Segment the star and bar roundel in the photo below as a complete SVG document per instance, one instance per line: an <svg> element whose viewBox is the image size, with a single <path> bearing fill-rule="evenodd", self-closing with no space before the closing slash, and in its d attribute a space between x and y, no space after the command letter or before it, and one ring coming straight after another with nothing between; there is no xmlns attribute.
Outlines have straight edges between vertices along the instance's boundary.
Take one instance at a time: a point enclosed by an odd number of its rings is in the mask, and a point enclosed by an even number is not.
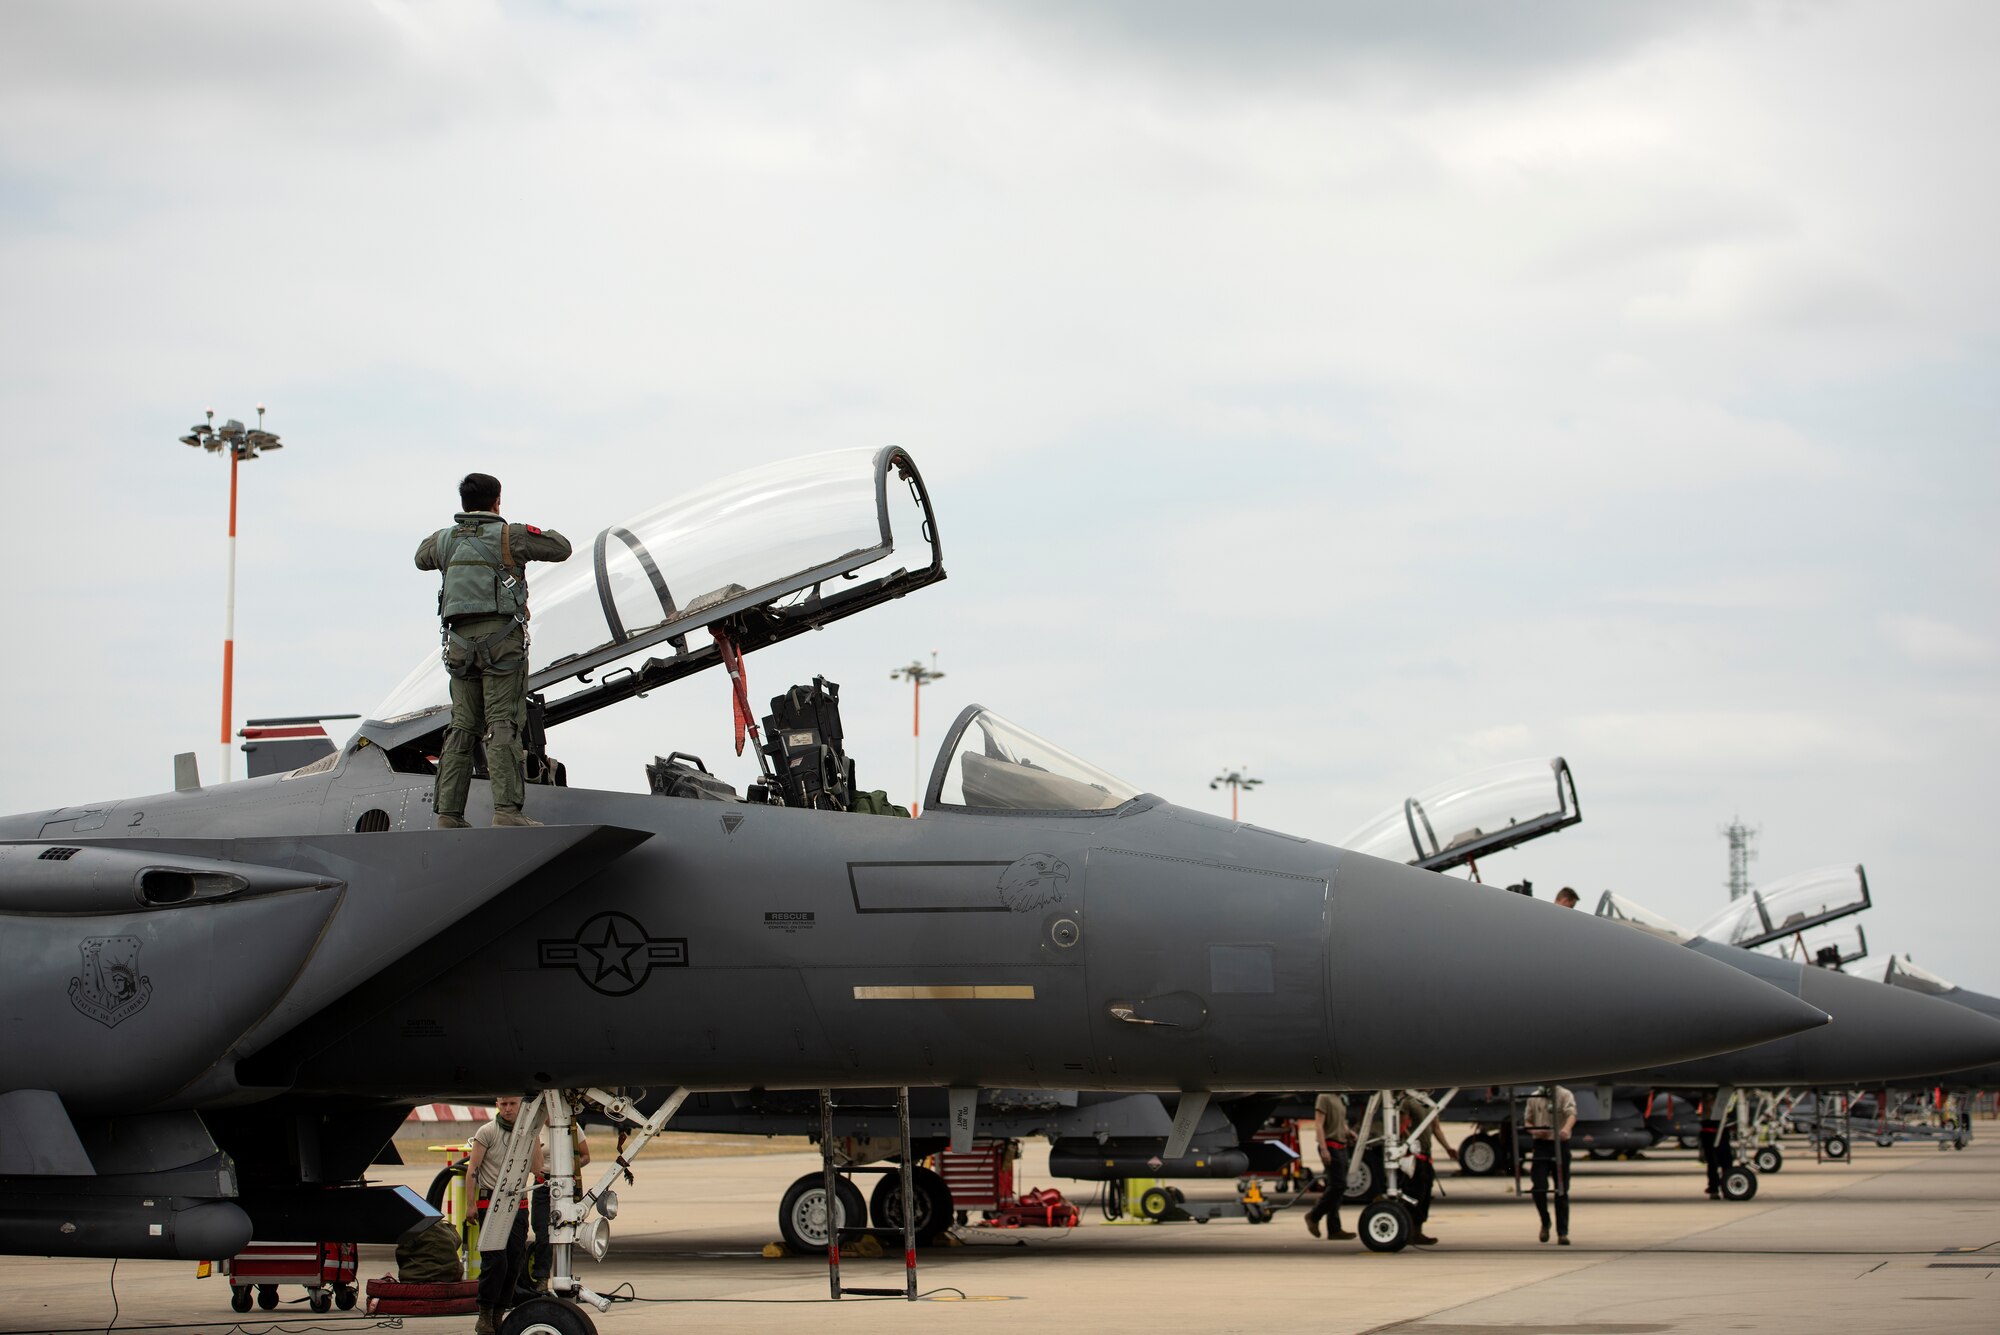
<svg viewBox="0 0 2000 1335"><path fill-rule="evenodd" d="M625 996L643 986L653 969L688 966L687 938L657 938L649 936L643 925L625 913L604 912L587 919L572 938L540 939L538 964L542 968L572 968L592 990L607 996Z"/></svg>

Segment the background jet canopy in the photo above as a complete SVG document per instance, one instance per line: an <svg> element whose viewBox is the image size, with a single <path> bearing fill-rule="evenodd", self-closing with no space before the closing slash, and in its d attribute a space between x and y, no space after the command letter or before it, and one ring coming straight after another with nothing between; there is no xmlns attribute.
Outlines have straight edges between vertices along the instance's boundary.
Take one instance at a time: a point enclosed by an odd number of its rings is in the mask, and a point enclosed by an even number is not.
<svg viewBox="0 0 2000 1335"><path fill-rule="evenodd" d="M936 546L917 487L889 486L891 468L909 469L907 456L897 450L850 449L785 460L727 477L597 532L564 564L531 571L532 690L592 672L755 605L783 607L815 597L819 584L884 560L896 550L896 538L931 549L910 567L938 562ZM450 691L440 656L433 652L369 717L389 722L447 705Z"/></svg>
<svg viewBox="0 0 2000 1335"><path fill-rule="evenodd" d="M1140 790L977 704L958 715L941 749L927 793L926 806L988 811L1078 812L1112 809L1139 795Z"/></svg>
<svg viewBox="0 0 2000 1335"><path fill-rule="evenodd" d="M1958 985L1923 967L1915 965L1907 956L1897 956L1891 955L1883 976L1885 983L1935 995L1939 995L1958 990Z"/></svg>
<svg viewBox="0 0 2000 1335"><path fill-rule="evenodd" d="M1680 942L1688 941L1690 935L1673 921L1639 904L1628 897L1606 890L1602 895L1595 911L1597 917L1625 922L1655 934Z"/></svg>
<svg viewBox="0 0 2000 1335"><path fill-rule="evenodd" d="M1859 865L1821 867L1775 880L1734 901L1698 929L1696 935L1711 941L1750 948L1854 914L1868 907L1870 902L1865 872Z"/></svg>
<svg viewBox="0 0 2000 1335"><path fill-rule="evenodd" d="M1574 785L1566 761L1557 758L1520 760L1496 766L1426 789L1361 827L1339 844L1350 851L1439 870L1494 853L1580 820Z"/></svg>

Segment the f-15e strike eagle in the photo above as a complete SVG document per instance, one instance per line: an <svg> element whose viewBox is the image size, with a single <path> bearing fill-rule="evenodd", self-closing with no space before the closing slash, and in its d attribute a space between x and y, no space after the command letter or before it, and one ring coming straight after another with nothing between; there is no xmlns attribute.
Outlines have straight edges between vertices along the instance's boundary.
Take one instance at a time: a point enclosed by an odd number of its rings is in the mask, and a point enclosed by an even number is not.
<svg viewBox="0 0 2000 1335"><path fill-rule="evenodd" d="M943 580L933 505L911 455L896 448L826 454L754 470L612 526L537 591L528 750L538 829L433 830L429 800L446 707L442 665L426 664L335 753L284 774L0 818L0 1251L132 1257L227 1257L252 1236L390 1240L424 1216L422 1204L363 1178L413 1103L526 1090L931 1087L1181 1091L1197 1112L1209 1090L1476 1085L1664 1064L1777 1038L1825 1022L1821 1011L1725 965L1635 931L1324 844L1188 810L1126 783L984 708L967 709L946 735L919 820L855 812L834 687L819 682L774 700L763 784L717 801L566 787L547 738L562 723ZM483 825L491 800L476 780L470 818Z"/></svg>

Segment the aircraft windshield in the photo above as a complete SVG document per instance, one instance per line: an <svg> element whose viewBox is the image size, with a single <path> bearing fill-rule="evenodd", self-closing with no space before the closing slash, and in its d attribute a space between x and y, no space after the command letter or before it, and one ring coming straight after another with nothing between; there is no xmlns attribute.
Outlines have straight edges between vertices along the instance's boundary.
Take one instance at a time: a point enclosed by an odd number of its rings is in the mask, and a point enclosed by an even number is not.
<svg viewBox="0 0 2000 1335"><path fill-rule="evenodd" d="M1605 890L1595 911L1597 917L1626 922L1645 930L1679 941L1687 941L1689 935L1672 921L1624 896Z"/></svg>
<svg viewBox="0 0 2000 1335"><path fill-rule="evenodd" d="M1771 882L1734 901L1698 929L1697 935L1711 941L1746 947L1754 947L1861 911L1870 905L1865 872L1860 866L1832 866L1819 868Z"/></svg>
<svg viewBox="0 0 2000 1335"><path fill-rule="evenodd" d="M819 585L881 560L893 552L892 510L906 540L929 540L931 564L937 561L935 537L908 458L901 451L856 449L786 460L739 473L654 507L579 542L568 563L529 570L533 638L531 691L587 674L669 640L680 655L688 654L687 634L759 604L782 608L818 597ZM371 715L387 722L447 704L449 680L435 651ZM912 481L909 489L889 486L892 467Z"/></svg>
<svg viewBox="0 0 2000 1335"><path fill-rule="evenodd" d="M977 704L962 712L948 734L934 770L927 797L927 806L992 811L1080 812L1114 809L1141 791Z"/></svg>
<svg viewBox="0 0 2000 1335"><path fill-rule="evenodd" d="M1884 973L1884 982L1893 985L1936 995L1958 990L1957 985L1930 971L1914 964L1907 955L1891 957Z"/></svg>
<svg viewBox="0 0 2000 1335"><path fill-rule="evenodd" d="M1581 820L1573 780L1565 760L1558 758L1519 761L1493 767L1429 789L1410 798L1350 835L1340 846L1364 854L1440 870L1459 865L1557 830Z"/></svg>

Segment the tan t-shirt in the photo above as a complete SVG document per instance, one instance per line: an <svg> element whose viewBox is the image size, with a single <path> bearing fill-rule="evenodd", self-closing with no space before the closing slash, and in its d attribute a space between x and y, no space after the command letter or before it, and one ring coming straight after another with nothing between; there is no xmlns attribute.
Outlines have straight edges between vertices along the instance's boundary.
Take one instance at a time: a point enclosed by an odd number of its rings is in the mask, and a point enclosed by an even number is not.
<svg viewBox="0 0 2000 1335"><path fill-rule="evenodd" d="M1551 1098L1538 1094L1527 1101L1523 1117L1523 1128L1531 1132L1537 1130L1559 1130L1563 1124L1574 1120L1577 1113L1577 1103L1571 1090L1561 1086L1553 1086L1553 1120L1551 1112Z"/></svg>
<svg viewBox="0 0 2000 1335"><path fill-rule="evenodd" d="M1345 1101L1338 1093L1319 1093L1315 1103L1315 1114L1322 1124L1321 1137L1324 1145L1339 1145L1347 1143L1351 1138L1347 1122L1347 1113Z"/></svg>

